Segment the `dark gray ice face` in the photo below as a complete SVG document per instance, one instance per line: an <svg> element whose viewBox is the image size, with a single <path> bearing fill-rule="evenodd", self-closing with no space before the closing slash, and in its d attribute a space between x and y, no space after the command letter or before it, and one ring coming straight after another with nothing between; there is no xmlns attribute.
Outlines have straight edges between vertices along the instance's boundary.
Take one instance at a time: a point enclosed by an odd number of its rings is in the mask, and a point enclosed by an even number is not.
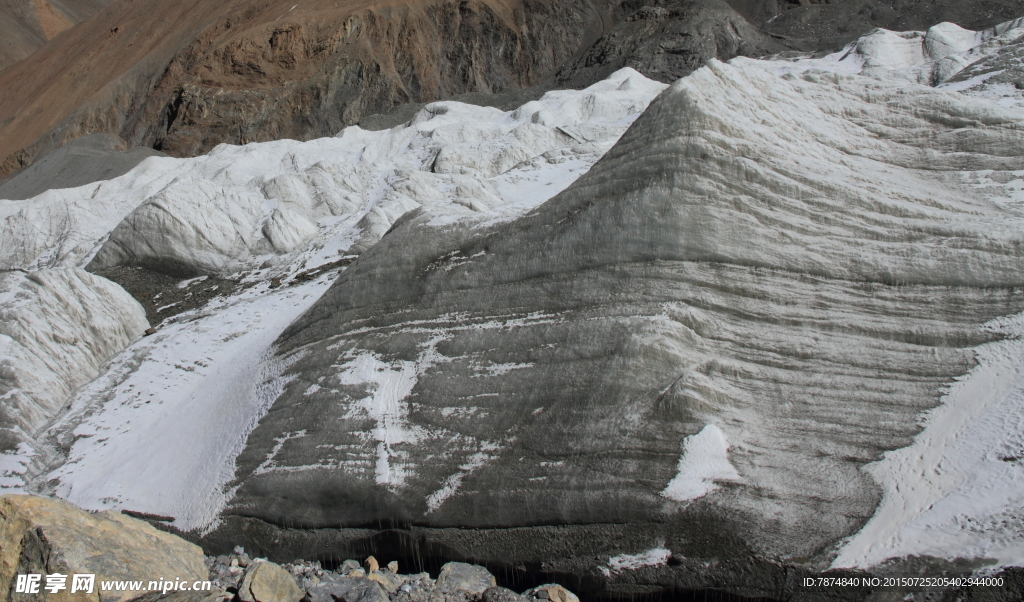
<svg viewBox="0 0 1024 602"><path fill-rule="evenodd" d="M922 413L937 404L946 384L975 365L975 347L998 337L981 326L993 318L1023 311L1020 209L991 200L1004 192L988 175L1023 169L1021 119L931 90L852 77L815 74L781 80L753 66L713 64L667 90L606 157L565 192L518 221L486 228L424 228L429 216L411 212L344 274L327 294L280 338L281 351L296 360L287 374L294 378L250 437L238 462L237 493L227 512L296 528L359 526L391 520L436 526L507 527L560 524L659 523L694 534L701 517L712 516L718 532L745 534L746 545L766 555L811 557L858 528L872 515L882 493L861 467L913 441Z"/></svg>

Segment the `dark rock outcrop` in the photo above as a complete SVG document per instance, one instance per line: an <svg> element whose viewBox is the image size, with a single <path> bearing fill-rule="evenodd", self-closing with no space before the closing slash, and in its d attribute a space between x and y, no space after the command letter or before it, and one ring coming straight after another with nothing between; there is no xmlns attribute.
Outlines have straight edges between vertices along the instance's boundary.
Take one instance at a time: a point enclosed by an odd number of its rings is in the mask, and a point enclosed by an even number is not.
<svg viewBox="0 0 1024 602"><path fill-rule="evenodd" d="M623 67L632 67L648 77L666 83L671 83L705 64L708 59L728 60L736 56L763 56L792 49L758 29L722 0L685 0L671 3L660 2L644 7L617 24L599 40L587 49L580 58L560 71L556 79L560 85L573 87L586 85Z"/></svg>

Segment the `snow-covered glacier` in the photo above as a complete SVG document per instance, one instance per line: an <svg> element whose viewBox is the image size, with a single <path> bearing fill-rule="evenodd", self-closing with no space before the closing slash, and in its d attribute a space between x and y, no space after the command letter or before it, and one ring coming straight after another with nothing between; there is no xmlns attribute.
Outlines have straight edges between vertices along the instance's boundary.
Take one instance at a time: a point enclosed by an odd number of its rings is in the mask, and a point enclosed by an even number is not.
<svg viewBox="0 0 1024 602"><path fill-rule="evenodd" d="M1024 96L1003 81L1023 74L1024 23L1015 21L981 33L942 23L927 32L874 32L834 55L715 61L667 88L627 69L586 90L554 92L513 112L449 102L431 103L407 124L378 133L351 127L334 138L219 147L208 156L182 160L153 157L122 178L0 205L0 266L25 270L129 267L239 279L243 290L164 321L155 335L134 342L70 398L69 407L35 438L47 451L12 450L0 460L19 487L52 492L87 508L116 507L176 517L175 525L213 538L246 537L258 549L273 541L328 555L373 524L414 525L422 537L479 560L548 561L553 569L628 581L632 572L611 561L657 551L658 562L636 564L688 588L733 561L869 568L896 557L968 558L971 569L1022 564L1024 353ZM544 526L558 526L573 550L534 543ZM470 540L452 527L475 528Z"/></svg>

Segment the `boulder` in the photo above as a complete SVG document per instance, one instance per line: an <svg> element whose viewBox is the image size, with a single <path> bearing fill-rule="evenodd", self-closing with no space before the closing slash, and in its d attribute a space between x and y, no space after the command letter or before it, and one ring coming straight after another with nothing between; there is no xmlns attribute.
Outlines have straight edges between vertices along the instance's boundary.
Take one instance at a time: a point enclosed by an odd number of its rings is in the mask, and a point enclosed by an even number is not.
<svg viewBox="0 0 1024 602"><path fill-rule="evenodd" d="M529 599L548 600L551 602L580 602L579 598L574 594L560 585L556 584L545 584L524 592L523 596Z"/></svg>
<svg viewBox="0 0 1024 602"><path fill-rule="evenodd" d="M292 577L285 569L274 563L264 561L260 561L252 564L241 584L238 594L240 599L244 602L298 602L304 595Z"/></svg>
<svg viewBox="0 0 1024 602"><path fill-rule="evenodd" d="M494 586L485 590L482 596L482 602L527 602L528 598L504 587Z"/></svg>
<svg viewBox="0 0 1024 602"><path fill-rule="evenodd" d="M17 574L94 574L96 586L91 594L75 593L74 601L113 602L130 599L145 591L150 580L206 581L208 577L201 548L175 536L158 530L146 522L111 511L88 513L64 501L25 495L0 495L0 592L13 592ZM22 602L33 600L52 602L73 599L68 589L53 595L41 589L38 595L17 595L13 598ZM100 592L100 582L113 581L141 581L143 588Z"/></svg>
<svg viewBox="0 0 1024 602"><path fill-rule="evenodd" d="M496 586L496 579L485 567L457 562L451 562L443 565L437 580L437 589L442 592L449 592L464 591L473 594L481 594L490 588Z"/></svg>
<svg viewBox="0 0 1024 602"><path fill-rule="evenodd" d="M159 592L153 592L133 598L130 602L221 602L232 599L232 594L225 591L217 589L212 591L202 591L198 592L186 591L170 592L166 594Z"/></svg>
<svg viewBox="0 0 1024 602"><path fill-rule="evenodd" d="M356 578L350 587L335 598L344 602L389 602L389 597L385 591L378 582L368 579Z"/></svg>
<svg viewBox="0 0 1024 602"><path fill-rule="evenodd" d="M367 575L367 579L374 581L380 584L389 594L397 591L404 581L404 578L391 572L378 570L372 572Z"/></svg>

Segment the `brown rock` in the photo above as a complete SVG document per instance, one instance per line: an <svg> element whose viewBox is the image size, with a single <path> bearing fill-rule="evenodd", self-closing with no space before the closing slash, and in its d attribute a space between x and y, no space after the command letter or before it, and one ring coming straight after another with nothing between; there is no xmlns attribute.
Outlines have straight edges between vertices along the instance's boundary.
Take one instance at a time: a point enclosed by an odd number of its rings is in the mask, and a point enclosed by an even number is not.
<svg viewBox="0 0 1024 602"><path fill-rule="evenodd" d="M391 561L387 566L388 570L392 573L394 574L398 574L399 570L399 566L397 561Z"/></svg>
<svg viewBox="0 0 1024 602"><path fill-rule="evenodd" d="M276 564L264 561L253 563L244 578L238 593L240 599L244 602L297 602L302 598L303 594L289 573L283 568Z"/></svg>
<svg viewBox="0 0 1024 602"><path fill-rule="evenodd" d="M536 598L546 600L551 600L551 602L580 602L578 597L574 594L560 585L556 584L547 584L536 587L533 591Z"/></svg>
<svg viewBox="0 0 1024 602"><path fill-rule="evenodd" d="M64 501L25 495L0 495L0 592L10 592L13 578L19 574L95 574L96 589L92 595L70 594L70 588L53 595L41 589L37 599L46 602L82 601L99 602L101 598L97 588L102 580L142 581L144 587L153 579L181 579L189 582L208 579L201 548L175 536L158 530L146 522L111 511L88 513ZM101 602L113 602L130 599L142 594L144 589L120 592L104 592ZM24 596L22 600L31 600L32 596Z"/></svg>
<svg viewBox="0 0 1024 602"><path fill-rule="evenodd" d="M364 565L368 573L372 573L379 570L379 564L375 557L371 555L364 561Z"/></svg>
<svg viewBox="0 0 1024 602"><path fill-rule="evenodd" d="M396 592L405 580L392 572L375 571L368 574L367 578L380 584L386 592L391 593Z"/></svg>
<svg viewBox="0 0 1024 602"><path fill-rule="evenodd" d="M0 75L0 177L27 165L67 141L91 133L119 134L133 146L149 146L176 156L190 156L208 151L218 143L242 143L289 138L304 139L332 135L368 114L384 113L405 102L428 102L467 92L489 93L539 84L599 35L619 1L589 0L405 0L390 8L362 1L311 0L296 6L294 2L243 0L229 3L206 0L116 0L93 19L61 34L59 44L50 44Z"/></svg>

